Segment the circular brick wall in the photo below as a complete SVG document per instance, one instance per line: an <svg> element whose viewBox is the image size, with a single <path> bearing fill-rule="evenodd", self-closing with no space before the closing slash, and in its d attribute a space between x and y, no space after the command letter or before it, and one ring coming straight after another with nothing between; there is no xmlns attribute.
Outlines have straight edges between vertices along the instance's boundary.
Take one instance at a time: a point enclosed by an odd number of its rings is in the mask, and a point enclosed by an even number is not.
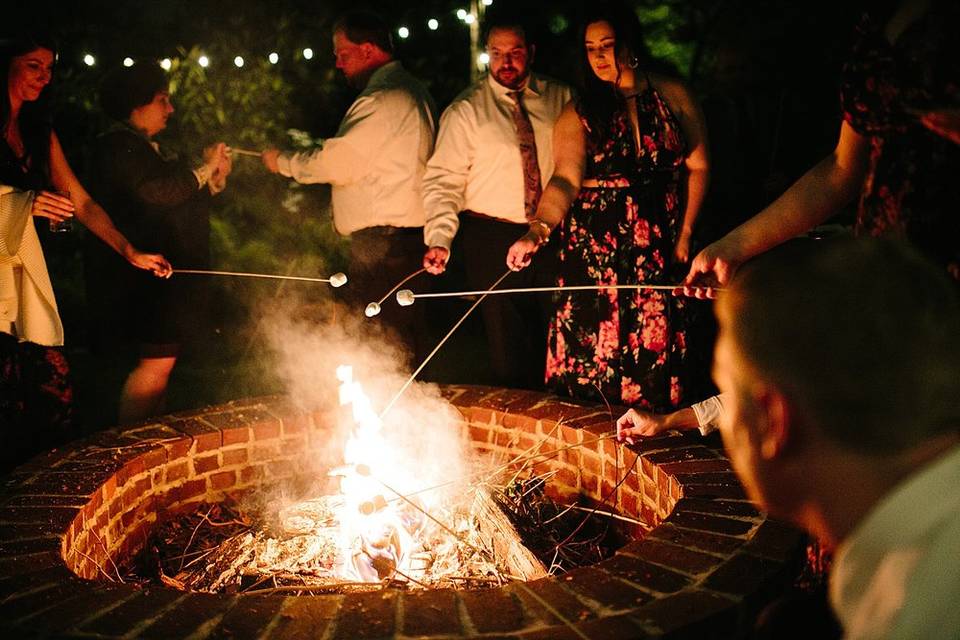
<svg viewBox="0 0 960 640"><path fill-rule="evenodd" d="M792 580L803 552L801 534L758 513L746 499L716 440L671 433L628 448L600 435L609 433L614 425L606 407L577 405L539 393L452 385L443 392L465 417L461 426L479 450L513 455L547 439L538 471L556 470L549 487L555 496L604 499L621 514L643 520L644 528L611 559L564 575L482 591L447 590L312 596L254 596L188 593L166 588L145 589L117 582L114 564L142 549L159 513L192 508L238 491L293 477L309 469L308 460L329 443L331 422L325 416L304 414L282 398L253 399L161 419L132 429L104 433L37 458L3 479L0 497L0 627L16 634L122 638L298 638L467 637L568 638L725 637L738 634L763 604Z"/></svg>

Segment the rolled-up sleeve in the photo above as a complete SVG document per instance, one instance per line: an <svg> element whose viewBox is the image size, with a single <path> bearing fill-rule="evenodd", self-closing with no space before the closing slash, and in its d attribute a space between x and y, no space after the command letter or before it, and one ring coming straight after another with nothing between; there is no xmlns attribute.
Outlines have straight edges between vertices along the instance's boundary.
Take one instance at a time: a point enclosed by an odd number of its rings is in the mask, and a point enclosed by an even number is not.
<svg viewBox="0 0 960 640"><path fill-rule="evenodd" d="M426 218L424 233L426 246L441 246L449 250L459 225L458 214L463 208L468 178L474 156L471 109L468 102L462 101L454 104L445 111L441 119L438 138L435 150L427 165L423 183L423 194Z"/></svg>
<svg viewBox="0 0 960 640"><path fill-rule="evenodd" d="M278 158L278 169L281 174L304 184L323 183L338 185L348 184L359 180L368 172L373 156L394 133L401 109L406 110L410 101L407 97L399 92L380 92L373 95L358 98L344 117L336 136L324 140L321 146L311 150L292 154L281 154Z"/></svg>

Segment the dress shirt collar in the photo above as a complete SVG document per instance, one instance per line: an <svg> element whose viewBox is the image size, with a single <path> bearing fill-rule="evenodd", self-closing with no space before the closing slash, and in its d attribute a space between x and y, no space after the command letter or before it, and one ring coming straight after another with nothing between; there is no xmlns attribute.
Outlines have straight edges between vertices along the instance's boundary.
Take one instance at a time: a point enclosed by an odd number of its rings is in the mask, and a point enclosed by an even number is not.
<svg viewBox="0 0 960 640"><path fill-rule="evenodd" d="M506 87L497 82L493 75L488 73L487 76L487 82L494 94L499 99L514 101L508 96L515 91L521 91L525 93L528 91L538 95L542 92L542 87L540 82L533 73L529 73L520 89L514 90Z"/></svg>
<svg viewBox="0 0 960 640"><path fill-rule="evenodd" d="M830 585L830 600L842 623L849 623L857 614L863 599L887 555L894 552L921 547L928 534L960 507L960 499L955 488L960 485L960 444L909 477L884 496L837 549Z"/></svg>
<svg viewBox="0 0 960 640"><path fill-rule="evenodd" d="M402 70L402 64L397 60L393 60L381 66L375 70L368 81L364 91L371 90L389 83L389 78L396 73Z"/></svg>

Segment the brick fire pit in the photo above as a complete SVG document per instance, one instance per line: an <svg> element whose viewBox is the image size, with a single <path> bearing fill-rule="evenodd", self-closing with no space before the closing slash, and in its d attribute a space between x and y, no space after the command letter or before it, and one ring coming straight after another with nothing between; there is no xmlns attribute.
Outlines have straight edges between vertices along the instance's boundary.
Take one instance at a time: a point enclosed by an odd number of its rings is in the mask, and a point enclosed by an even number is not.
<svg viewBox="0 0 960 640"><path fill-rule="evenodd" d="M162 588L145 589L106 580L115 567L141 549L160 512L198 510L200 503L220 501L225 494L296 476L329 438L330 421L319 415L305 415L283 398L253 399L166 418L130 430L105 433L37 458L4 479L0 496L0 627L7 637L166 638L321 638L338 639L404 637L574 638L721 637L734 636L768 599L791 581L803 554L802 538L795 530L766 518L748 503L716 440L671 434L628 448L595 436L614 427L604 407L574 405L544 394L469 386L449 386L443 393L464 415L463 425L478 450L511 453L524 450L552 433L558 447L583 443L543 462L537 470L558 469L548 490L559 499L580 495L596 500L611 494L617 480L633 469L608 503L623 515L643 520L651 531L622 548L612 559L556 577L483 591L385 591L361 594L310 596L257 596L197 594Z"/></svg>

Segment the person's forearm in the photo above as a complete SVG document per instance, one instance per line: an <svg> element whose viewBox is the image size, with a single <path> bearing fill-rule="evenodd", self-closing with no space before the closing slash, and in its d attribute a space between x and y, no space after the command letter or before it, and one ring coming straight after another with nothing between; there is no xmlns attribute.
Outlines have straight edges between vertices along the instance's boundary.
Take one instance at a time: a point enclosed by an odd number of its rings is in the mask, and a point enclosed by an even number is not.
<svg viewBox="0 0 960 640"><path fill-rule="evenodd" d="M125 236L115 227L110 218L103 208L91 199L83 203L76 211L76 216L88 229L120 255L126 259L132 246Z"/></svg>
<svg viewBox="0 0 960 640"><path fill-rule="evenodd" d="M746 260L813 228L833 215L856 196L862 181L862 173L849 168L838 167L835 156L830 155L812 168L775 201L758 214L732 231L726 238L733 246L739 247L741 260Z"/></svg>
<svg viewBox="0 0 960 640"><path fill-rule="evenodd" d="M561 222L579 193L579 189L568 179L554 175L549 182L541 197L537 211L536 218L554 228Z"/></svg>
<svg viewBox="0 0 960 640"><path fill-rule="evenodd" d="M689 430L696 429L700 426L695 413L692 408L687 407L669 414L664 417L664 424L666 429L685 430Z"/></svg>
<svg viewBox="0 0 960 640"><path fill-rule="evenodd" d="M687 194L685 211L682 220L681 233L690 236L693 231L709 185L709 169L698 169L689 171L687 182Z"/></svg>

